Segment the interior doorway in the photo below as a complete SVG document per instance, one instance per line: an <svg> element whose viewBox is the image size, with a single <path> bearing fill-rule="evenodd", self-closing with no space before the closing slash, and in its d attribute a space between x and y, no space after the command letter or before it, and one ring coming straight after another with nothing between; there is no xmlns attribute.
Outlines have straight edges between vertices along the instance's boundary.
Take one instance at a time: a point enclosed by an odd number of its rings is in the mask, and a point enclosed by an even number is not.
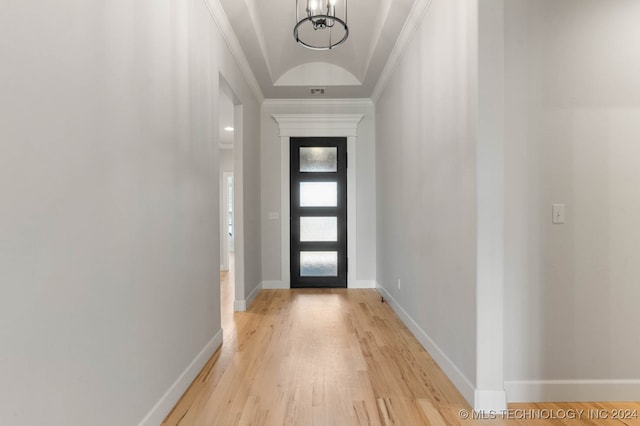
<svg viewBox="0 0 640 426"><path fill-rule="evenodd" d="M239 98L221 74L219 80L218 113L217 130L219 154L219 229L220 240L219 259L221 275L221 308L223 329L232 326L233 318L233 312L245 310L244 267L244 237L242 196L243 192L242 176L243 166L243 108Z"/></svg>
<svg viewBox="0 0 640 426"><path fill-rule="evenodd" d="M226 83L222 81L219 97L219 116L218 125L220 156L220 267L222 272L229 271L231 264L229 259L234 249L234 208L233 206L234 194L233 176L235 167L234 160L235 124L233 95Z"/></svg>

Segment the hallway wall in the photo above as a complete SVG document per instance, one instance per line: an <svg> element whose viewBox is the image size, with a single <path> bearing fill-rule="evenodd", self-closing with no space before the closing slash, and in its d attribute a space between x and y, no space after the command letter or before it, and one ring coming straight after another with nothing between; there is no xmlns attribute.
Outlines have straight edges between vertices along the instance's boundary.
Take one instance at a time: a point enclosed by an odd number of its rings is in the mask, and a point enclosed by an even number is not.
<svg viewBox="0 0 640 426"><path fill-rule="evenodd" d="M219 292L218 151L216 113L219 72L222 72L244 105L244 154L251 159L244 180L252 204L247 204L247 246L259 251L245 257L250 266L246 286L257 285L260 274L260 224L259 183L259 108L202 0L112 1L106 2L4 2L0 18L0 276L0 423L14 425L131 425L139 423L178 378L188 368L202 350L205 356L221 340Z"/></svg>
<svg viewBox="0 0 640 426"><path fill-rule="evenodd" d="M220 149L220 172L234 172L234 153L233 149Z"/></svg>
<svg viewBox="0 0 640 426"><path fill-rule="evenodd" d="M640 388L640 364L636 361L640 348L640 309L640 250L640 191L640 143L640 26L640 3L635 0L510 0L505 3L506 126L505 133L506 184L505 261L505 376L509 400L606 400L637 399ZM552 225L552 203L566 204L566 224Z"/></svg>
<svg viewBox="0 0 640 426"><path fill-rule="evenodd" d="M474 65L476 34L470 21L474 16L467 1L433 0L426 15L395 69L388 85L376 103L377 259L377 279L394 306L471 404L475 380L476 227L475 84L477 76Z"/></svg>

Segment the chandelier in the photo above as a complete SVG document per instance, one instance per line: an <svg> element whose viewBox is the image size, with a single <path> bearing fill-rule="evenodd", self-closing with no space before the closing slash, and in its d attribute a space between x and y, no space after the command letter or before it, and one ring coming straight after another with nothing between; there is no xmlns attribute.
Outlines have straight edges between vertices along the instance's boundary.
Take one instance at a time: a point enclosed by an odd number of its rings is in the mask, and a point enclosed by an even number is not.
<svg viewBox="0 0 640 426"><path fill-rule="evenodd" d="M344 2L344 19L340 18L336 15L336 4L337 0L296 0L296 24L293 31L294 39L300 44L310 49L317 50L329 50L342 43L348 38L349 32L347 24L347 0L340 0ZM301 13L299 3L306 4L306 8Z"/></svg>

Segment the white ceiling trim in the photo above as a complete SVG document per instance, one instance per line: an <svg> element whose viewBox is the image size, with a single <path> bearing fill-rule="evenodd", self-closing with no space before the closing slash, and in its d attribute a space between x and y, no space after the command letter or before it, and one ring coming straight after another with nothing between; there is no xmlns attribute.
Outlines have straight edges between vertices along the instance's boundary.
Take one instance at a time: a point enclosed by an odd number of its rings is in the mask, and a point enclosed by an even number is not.
<svg viewBox="0 0 640 426"><path fill-rule="evenodd" d="M280 130L280 137L323 136L331 136L356 137L358 125L364 116L364 114L272 114L273 119L278 123Z"/></svg>
<svg viewBox="0 0 640 426"><path fill-rule="evenodd" d="M246 4L249 12L249 16L255 28L258 38L258 42L260 46L261 53L263 56L269 76L270 80L273 81L273 74L266 47L263 26L258 13L256 9L257 8L255 0L247 0Z"/></svg>
<svg viewBox="0 0 640 426"><path fill-rule="evenodd" d="M242 49L238 39L222 6L219 0L202 0L220 31L222 36L226 43L236 63L240 69L246 81L254 95L261 104L264 100L264 95L256 78Z"/></svg>
<svg viewBox="0 0 640 426"><path fill-rule="evenodd" d="M371 97L374 103L378 101L382 93L386 87L402 55L405 51L417 30L420 24L428 12L432 0L416 0L403 27L394 47L377 82Z"/></svg>
<svg viewBox="0 0 640 426"><path fill-rule="evenodd" d="M384 13L382 13L378 16L378 20L374 26L375 30L370 46L369 52L366 64L363 75L360 77L363 82L366 77L370 67L376 51L383 30L384 24L388 16L391 5L391 1L386 1Z"/></svg>
<svg viewBox="0 0 640 426"><path fill-rule="evenodd" d="M265 107L274 106L298 106L302 105L323 106L372 106L373 104L372 100L367 98L352 98L344 99L337 98L333 99L266 99L263 104Z"/></svg>

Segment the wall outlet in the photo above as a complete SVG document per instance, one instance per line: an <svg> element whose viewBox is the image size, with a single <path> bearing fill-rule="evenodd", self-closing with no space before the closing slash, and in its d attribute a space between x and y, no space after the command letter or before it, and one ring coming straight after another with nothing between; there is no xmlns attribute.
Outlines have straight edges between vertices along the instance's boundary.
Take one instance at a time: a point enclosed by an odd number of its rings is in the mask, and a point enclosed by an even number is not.
<svg viewBox="0 0 640 426"><path fill-rule="evenodd" d="M279 219L279 212L269 212L268 214L268 218L271 220L275 220Z"/></svg>
<svg viewBox="0 0 640 426"><path fill-rule="evenodd" d="M398 289L401 289L401 281L399 278L397 284Z"/></svg>

